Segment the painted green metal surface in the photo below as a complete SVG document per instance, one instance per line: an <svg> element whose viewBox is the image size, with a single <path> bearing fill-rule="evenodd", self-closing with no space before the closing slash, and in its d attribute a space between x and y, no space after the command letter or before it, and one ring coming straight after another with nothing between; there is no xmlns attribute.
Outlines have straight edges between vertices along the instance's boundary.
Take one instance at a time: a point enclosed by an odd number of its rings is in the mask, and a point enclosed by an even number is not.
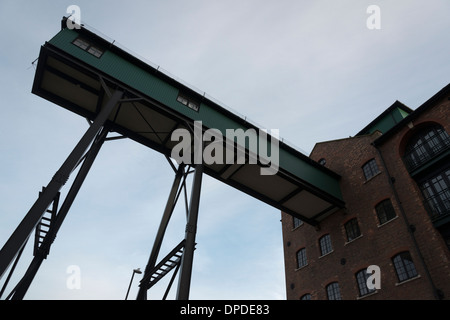
<svg viewBox="0 0 450 320"><path fill-rule="evenodd" d="M376 131L378 131L384 134L392 128L398 123L409 115L410 113L403 108L399 106L394 106L401 103L397 102L383 114L376 119L362 131L357 135L364 134L371 134Z"/></svg>
<svg viewBox="0 0 450 320"><path fill-rule="evenodd" d="M78 31L67 29L62 30L49 41L50 44L83 61L98 70L114 78L149 97L195 121L202 121L204 127L219 129L225 137L226 129L241 129L246 130L251 127L245 125L246 121L235 116L230 116L230 112L224 112L224 108L217 107L210 101L200 95L196 97L200 102L200 107L198 112L188 108L176 100L181 89L166 81L158 75L158 71L150 66L143 68L132 61L125 55L119 55L104 47L98 47L104 51L102 57L98 58L79 48L72 43L79 35ZM339 182L339 177L328 170L315 164L307 157L281 144L279 152L279 163L280 167L310 184L336 198L342 200ZM95 44L96 39L88 39Z"/></svg>

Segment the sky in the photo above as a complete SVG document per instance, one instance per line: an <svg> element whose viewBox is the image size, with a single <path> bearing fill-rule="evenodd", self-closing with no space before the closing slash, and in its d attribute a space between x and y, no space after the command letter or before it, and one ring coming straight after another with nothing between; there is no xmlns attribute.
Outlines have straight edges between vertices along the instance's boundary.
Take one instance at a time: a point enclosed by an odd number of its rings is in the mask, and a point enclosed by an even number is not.
<svg viewBox="0 0 450 320"><path fill-rule="evenodd" d="M42 186L47 184L89 126L86 120L31 93L35 70L32 62L38 57L40 47L60 30L61 20L70 4L79 6L83 22L140 56L161 67L266 129L278 129L281 136L308 156L316 142L352 137L398 99L414 110L450 82L450 25L448 0L339 0L211 0L49 1L1 0L0 5L0 151L0 247L4 244L37 198ZM174 176L173 171L164 156L131 140L118 140L105 143L43 264L25 298L30 299L91 299L124 300L134 268L145 268ZM278 210L205 175L203 181L190 295L191 299L273 300L286 298L281 216ZM179 205L175 210L161 250L160 259L183 239L186 221L184 207ZM30 240L11 283L16 283L31 260L32 240ZM149 299L162 299L168 277L149 291ZM79 287L68 286L73 265L79 270ZM135 299L139 275L134 278L129 298ZM379 7L379 16L367 10L372 4ZM372 18L378 18L379 28L369 28L370 24ZM174 299L176 291L176 282L168 298ZM63 197L70 185L70 180L62 191Z"/></svg>

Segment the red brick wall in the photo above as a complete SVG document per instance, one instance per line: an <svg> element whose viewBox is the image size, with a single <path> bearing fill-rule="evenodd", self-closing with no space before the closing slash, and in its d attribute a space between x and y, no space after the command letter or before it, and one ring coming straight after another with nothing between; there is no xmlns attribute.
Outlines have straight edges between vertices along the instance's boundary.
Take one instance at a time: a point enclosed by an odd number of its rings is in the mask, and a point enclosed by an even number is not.
<svg viewBox="0 0 450 320"><path fill-rule="evenodd" d="M299 299L304 293L310 293L313 299L327 299L325 287L331 282L338 281L343 299L356 299L359 295L355 274L373 263L381 268L381 289L363 299L434 299L433 291L425 269L408 229L408 223L416 227L414 234L426 265L436 286L444 293L446 298L450 298L450 289L449 252L441 236L433 226L423 206L421 193L416 184L407 171L400 157L402 149L411 129L406 126L379 147L391 177L395 178L394 186L397 191L401 204L397 201L381 158L372 143L381 134L377 133L364 136L318 143L311 154L313 160L326 159L326 166L341 175L341 189L347 207L321 221L319 229L305 224L293 230L292 216L282 213L286 276L287 299ZM409 251L416 267L419 277L399 283L391 258L402 251ZM414 121L415 126L428 121L437 121L450 133L448 114L450 105L448 100L443 100L435 107L430 109ZM375 210L375 205L389 197L398 217L380 226ZM357 217L362 236L350 242L347 241L344 225L346 221ZM372 158L376 160L380 173L366 181L361 167ZM334 251L320 258L319 238L329 232ZM306 247L308 265L296 271L296 251ZM399 206L402 206L408 222L407 224Z"/></svg>

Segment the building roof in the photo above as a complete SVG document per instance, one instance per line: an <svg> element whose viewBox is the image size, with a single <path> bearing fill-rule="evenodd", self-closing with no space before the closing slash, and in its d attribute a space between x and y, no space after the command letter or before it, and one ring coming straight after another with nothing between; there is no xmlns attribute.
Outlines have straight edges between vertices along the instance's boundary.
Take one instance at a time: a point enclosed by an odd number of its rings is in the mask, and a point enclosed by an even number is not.
<svg viewBox="0 0 450 320"><path fill-rule="evenodd" d="M356 135L356 136L373 133L375 131L380 131L381 133L385 133L402 120L414 111L398 100L392 104L392 105L360 131Z"/></svg>
<svg viewBox="0 0 450 320"><path fill-rule="evenodd" d="M441 100L446 97L449 97L450 93L450 83L443 88L424 103L415 110L399 121L388 130L385 132L378 138L374 142L375 145L380 145L399 130L409 123L415 119L431 107L435 106L437 102Z"/></svg>

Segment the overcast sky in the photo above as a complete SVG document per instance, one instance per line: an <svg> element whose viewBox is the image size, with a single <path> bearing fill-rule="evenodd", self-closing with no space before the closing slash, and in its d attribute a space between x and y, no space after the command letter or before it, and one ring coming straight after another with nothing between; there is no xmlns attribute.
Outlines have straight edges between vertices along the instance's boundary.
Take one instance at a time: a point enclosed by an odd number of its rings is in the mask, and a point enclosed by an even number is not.
<svg viewBox="0 0 450 320"><path fill-rule="evenodd" d="M49 1L0 0L0 111L0 247L4 244L36 199L42 186L46 185L89 126L84 119L30 93L35 71L31 63L38 57L40 47L60 30L60 21L68 6L74 4L80 7L82 21L134 52L194 86L267 129L279 129L280 135L308 154L317 142L352 136L398 99L414 110L450 82L450 18L450 1L446 0L369 0L311 0L133 1ZM174 175L166 159L161 155L132 141L120 140L105 144L62 227L48 257L44 262L26 297L30 299L124 299L134 267L145 268ZM279 211L205 175L203 182L191 292L191 299L286 299L280 215ZM184 237L185 219L183 205L176 209L161 252L164 256ZM69 289L66 284L68 266L77 265L81 272L81 289ZM368 29L369 5L380 7L380 29ZM31 240L12 283L30 262L32 244ZM162 283L149 291L149 298L160 299L166 286ZM130 293L130 298L136 298L138 276ZM176 283L170 297L175 297Z"/></svg>

